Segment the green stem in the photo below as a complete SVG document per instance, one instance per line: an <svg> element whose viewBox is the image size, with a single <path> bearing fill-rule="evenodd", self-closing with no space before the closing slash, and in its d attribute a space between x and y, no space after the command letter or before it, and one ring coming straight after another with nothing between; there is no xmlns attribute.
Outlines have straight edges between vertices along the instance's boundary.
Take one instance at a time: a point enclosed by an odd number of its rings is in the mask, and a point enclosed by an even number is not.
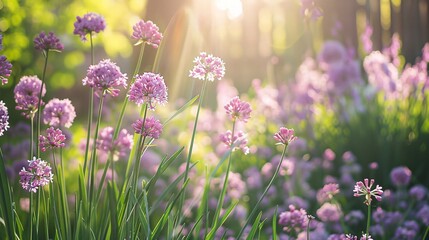
<svg viewBox="0 0 429 240"><path fill-rule="evenodd" d="M140 135L139 138L135 160L133 178L133 183L134 191L137 192L137 184L139 172L141 157L142 151L146 137L147 136ZM145 123L147 116L147 103L145 103L143 107L144 107L143 121L142 126L142 132L144 129Z"/></svg>
<svg viewBox="0 0 429 240"><path fill-rule="evenodd" d="M34 208L33 203L34 205L34 198L33 194L35 193L31 192L30 193L30 210L29 208L30 212L30 239L33 239L33 222Z"/></svg>
<svg viewBox="0 0 429 240"><path fill-rule="evenodd" d="M368 204L367 217L367 221L366 232L366 236L370 235L369 234L370 223L371 215L371 204Z"/></svg>
<svg viewBox="0 0 429 240"><path fill-rule="evenodd" d="M96 157L96 153L97 149L96 147L96 143L98 136L99 127L101 122L102 110L105 94L106 96L106 92L104 89L100 97L99 107L98 111L97 122L94 135L93 141L92 152L90 160L91 162L89 179L88 183L90 184L89 191L89 218L88 223L91 224L92 211L93 203L94 198L93 197L95 185L95 179Z"/></svg>
<svg viewBox="0 0 429 240"><path fill-rule="evenodd" d="M38 105L37 110L37 126L36 145L36 155L38 158L40 153L39 140L40 133L41 119L41 112L42 94L44 85L48 59L49 53L49 49L46 53L45 59L43 72L41 81L42 81L41 87L39 93Z"/></svg>
<svg viewBox="0 0 429 240"><path fill-rule="evenodd" d="M89 148L90 139L91 131L91 127L93 118L94 90L95 89L91 88L89 98L89 108L88 113L87 132L87 136L85 150L85 155L84 160L83 171L84 175L85 175L87 167ZM92 34L90 31L90 35L91 55L91 65L95 64L94 63L94 50L93 43Z"/></svg>
<svg viewBox="0 0 429 240"><path fill-rule="evenodd" d="M35 227L36 235L37 239L39 236L39 228L40 212L40 194L41 196L40 191L41 193L42 189L38 189L37 193L36 206L36 211L35 215L36 219L35 218L36 223Z"/></svg>
<svg viewBox="0 0 429 240"><path fill-rule="evenodd" d="M421 239L426 239L427 235L428 237L429 229L429 225L428 225L424 234L423 238Z"/></svg>
<svg viewBox="0 0 429 240"><path fill-rule="evenodd" d="M30 155L29 159L32 160L34 155L34 113L31 113L30 122L31 126L30 141Z"/></svg>
<svg viewBox="0 0 429 240"><path fill-rule="evenodd" d="M56 226L58 226L58 232L59 232L58 236L62 239L62 230L59 223L58 208L56 207L56 203L55 192L54 183L51 183L50 185L51 199L53 205L53 209L55 221ZM54 170L55 174L54 176L56 179L56 181L55 181L58 186L60 186L61 183L59 181L58 168L56 162L55 153L53 148L52 151L52 157L54 166Z"/></svg>
<svg viewBox="0 0 429 240"><path fill-rule="evenodd" d="M234 146L235 123L235 118L233 121L232 133L231 138L231 143L230 147L231 151L229 152L229 156L227 168L224 180L223 185L216 209L214 217L213 229L217 229L217 226L221 209L222 209L224 199L228 185L228 181L229 175L232 159L232 153Z"/></svg>
<svg viewBox="0 0 429 240"><path fill-rule="evenodd" d="M241 229L237 237L239 240L242 235L245 228L250 221L258 210L259 205L265 196L272 185L279 172L280 169L286 153L287 147L289 145L284 145L284 147L282 153L281 158L275 171L269 183L265 189L263 193L257 202L254 206L244 225Z"/></svg>

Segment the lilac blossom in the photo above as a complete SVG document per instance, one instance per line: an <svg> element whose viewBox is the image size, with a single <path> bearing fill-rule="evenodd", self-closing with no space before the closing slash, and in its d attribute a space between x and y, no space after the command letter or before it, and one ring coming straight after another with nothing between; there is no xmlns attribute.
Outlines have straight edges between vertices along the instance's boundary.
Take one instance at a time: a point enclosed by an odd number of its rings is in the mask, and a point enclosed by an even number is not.
<svg viewBox="0 0 429 240"><path fill-rule="evenodd" d="M12 64L7 60L6 56L2 55L0 57L0 80L2 85L4 85L8 83L8 78L12 72Z"/></svg>
<svg viewBox="0 0 429 240"><path fill-rule="evenodd" d="M351 225L356 225L363 221L365 217L362 211L358 210L352 210L346 215L345 215L344 219L346 222L347 223Z"/></svg>
<svg viewBox="0 0 429 240"><path fill-rule="evenodd" d="M146 103L148 104L149 109L154 110L155 108L155 104L159 104L164 105L167 101L168 97L167 88L161 75L149 72L147 72L140 75L135 76L135 82L131 86L128 95L130 100L134 102L139 105Z"/></svg>
<svg viewBox="0 0 429 240"><path fill-rule="evenodd" d="M74 107L69 99L65 99L61 100L57 98L54 98L47 103L44 109L43 114L43 121L44 123L54 127L63 127L70 128L76 116L75 108Z"/></svg>
<svg viewBox="0 0 429 240"><path fill-rule="evenodd" d="M64 48L65 47L61 44L59 39L57 38L53 32L49 32L47 35L45 32L41 32L39 35L34 38L34 45L36 50L47 51L56 51L61 52Z"/></svg>
<svg viewBox="0 0 429 240"><path fill-rule="evenodd" d="M127 78L126 74L121 73L120 68L114 63L110 61L110 59L100 61L97 65L91 65L87 72L87 76L82 80L83 84L95 89L100 95L100 93L104 96L105 92L109 93L110 95L114 97L118 96L120 90L115 87L123 86L125 88L127 85Z"/></svg>
<svg viewBox="0 0 429 240"><path fill-rule="evenodd" d="M132 135L128 133L127 129L122 129L118 134L117 138L113 142L114 129L111 127L107 127L100 130L99 135L97 141L97 148L101 151L107 153L111 152L113 154L114 160L118 160L120 158L127 156L133 145L133 139Z"/></svg>
<svg viewBox="0 0 429 240"><path fill-rule="evenodd" d="M237 96L233 98L232 98L230 102L224 106L225 109L228 116L234 121L238 120L239 121L247 122L250 117L250 112L251 114L252 110L249 103L240 100L238 96Z"/></svg>
<svg viewBox="0 0 429 240"><path fill-rule="evenodd" d="M424 199L427 195L428 191L426 187L422 185L415 185L417 186L413 186L409 191L409 196L414 199L418 201L420 201Z"/></svg>
<svg viewBox="0 0 429 240"><path fill-rule="evenodd" d="M86 41L86 36L87 34L98 33L104 30L106 26L106 24L104 18L100 15L96 13L88 13L83 16L84 17L77 16L76 19L77 19L74 25L75 28L73 33L80 36L82 41Z"/></svg>
<svg viewBox="0 0 429 240"><path fill-rule="evenodd" d="M158 48L163 37L163 35L159 32L159 28L152 21L148 21L140 20L133 26L133 31L132 38L139 40L139 41L136 45L140 43L146 43L154 47L154 48Z"/></svg>
<svg viewBox="0 0 429 240"><path fill-rule="evenodd" d="M51 168L48 163L44 161L39 158L33 157L33 160L28 160L28 165L27 169L23 168L19 173L21 178L20 183L23 189L27 190L27 191L36 193L39 188L44 186L48 184L53 181L53 176Z"/></svg>
<svg viewBox="0 0 429 240"><path fill-rule="evenodd" d="M8 109L5 105L3 101L0 101L0 136L3 136L5 131L9 128L9 121Z"/></svg>
<svg viewBox="0 0 429 240"><path fill-rule="evenodd" d="M411 179L411 175L412 175L411 171L408 167L402 166L401 166L394 168L390 173L390 178L392 182L396 187L407 186L409 183Z"/></svg>
<svg viewBox="0 0 429 240"><path fill-rule="evenodd" d="M339 189L339 185L335 183L327 183L329 184L325 184L322 189L320 189L317 193L317 199L319 203L322 203L328 201L332 199L334 195L338 194L340 190Z"/></svg>
<svg viewBox="0 0 429 240"><path fill-rule="evenodd" d="M353 191L354 193L354 197L365 196L365 200L364 203L368 205L371 205L372 199L373 196L377 201L381 201L382 197L381 196L383 193L382 187L378 185L373 189L372 188L372 187L374 183L374 179L369 180L366 178L363 183L362 181L357 182L355 186Z"/></svg>
<svg viewBox="0 0 429 240"><path fill-rule="evenodd" d="M244 132L240 131L233 137L232 138L232 133L229 129L226 133L220 134L219 139L220 137L220 141L224 143L226 147L231 148L232 148L232 151L238 150L238 149L242 150L243 153L247 155L250 151L249 147L247 146L248 140L247 141L247 136Z"/></svg>
<svg viewBox="0 0 429 240"><path fill-rule="evenodd" d="M288 210L281 213L280 212L278 223L282 226L284 231L289 232L295 231L296 232L300 232L306 229L308 220L307 217L307 212L303 209L302 208L298 210L293 205L289 205Z"/></svg>
<svg viewBox="0 0 429 240"><path fill-rule="evenodd" d="M23 76L15 87L14 92L14 96L16 104L16 109L22 111L22 114L28 118L34 115L37 110L39 102L39 95L40 89L42 85L42 81L36 76ZM45 85L43 86L42 97L45 95L46 91ZM42 100L40 104L44 104Z"/></svg>
<svg viewBox="0 0 429 240"><path fill-rule="evenodd" d="M46 136L40 135L39 138L40 143L41 151L45 152L47 148L52 148L52 149L56 148L60 148L65 146L65 142L66 138L65 136L60 129L54 129L54 127L51 127L46 130Z"/></svg>
<svg viewBox="0 0 429 240"><path fill-rule="evenodd" d="M417 219L418 219L425 225L429 225L429 205L425 204L419 209L416 215Z"/></svg>
<svg viewBox="0 0 429 240"><path fill-rule="evenodd" d="M290 129L283 127L281 127L279 131L280 132L278 132L274 134L274 138L277 142L277 144L287 145L294 141L297 137L294 134L294 129Z"/></svg>
<svg viewBox="0 0 429 240"><path fill-rule="evenodd" d="M189 75L190 77L202 80L214 81L215 79L220 80L224 77L225 73L225 65L223 61L218 57L214 57L213 55L205 53L206 52L201 52L199 56L195 58L193 62L194 62L195 65L192 70L191 70Z"/></svg>
<svg viewBox="0 0 429 240"><path fill-rule="evenodd" d="M420 229L418 223L414 221L405 221L402 226L398 227L395 232L394 239L400 240L401 239L411 240L416 239L416 237Z"/></svg>
<svg viewBox="0 0 429 240"><path fill-rule="evenodd" d="M137 119L132 125L135 131L135 133L143 135L145 137L151 137L155 139L159 139L161 132L162 134L162 126L161 122L157 119L155 117L151 116L151 117L146 118L144 122L143 123L143 119Z"/></svg>

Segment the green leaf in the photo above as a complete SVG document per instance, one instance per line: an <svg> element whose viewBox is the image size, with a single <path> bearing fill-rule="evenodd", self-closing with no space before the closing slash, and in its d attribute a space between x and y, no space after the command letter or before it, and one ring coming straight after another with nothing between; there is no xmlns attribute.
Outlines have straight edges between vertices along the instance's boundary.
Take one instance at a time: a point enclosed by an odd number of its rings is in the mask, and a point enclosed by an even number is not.
<svg viewBox="0 0 429 240"><path fill-rule="evenodd" d="M277 216L278 208L276 205L275 213L274 211L272 222L273 236L273 240L277 240Z"/></svg>
<svg viewBox="0 0 429 240"><path fill-rule="evenodd" d="M254 238L254 237L259 227L260 220L262 216L262 211L261 211L256 218L254 222L250 232L249 233L249 234L246 239L249 240L255 239Z"/></svg>

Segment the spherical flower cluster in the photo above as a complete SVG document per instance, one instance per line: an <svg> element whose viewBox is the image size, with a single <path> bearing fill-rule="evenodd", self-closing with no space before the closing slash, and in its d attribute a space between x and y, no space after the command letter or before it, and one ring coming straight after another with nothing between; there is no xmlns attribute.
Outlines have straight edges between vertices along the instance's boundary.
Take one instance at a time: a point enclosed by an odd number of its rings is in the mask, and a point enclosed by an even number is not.
<svg viewBox="0 0 429 240"><path fill-rule="evenodd" d="M111 127L106 127L100 131L97 141L97 148L101 151L108 153L111 152L113 155L115 160L126 156L131 149L133 144L133 137L126 129L122 129L119 133L116 139L113 142L114 129Z"/></svg>
<svg viewBox="0 0 429 240"><path fill-rule="evenodd" d="M61 51L65 48L64 47L60 42L60 41L55 35L52 31L47 34L45 32L41 32L39 35L34 38L34 45L36 50L47 51L51 50L54 51Z"/></svg>
<svg viewBox="0 0 429 240"><path fill-rule="evenodd" d="M8 110L3 101L0 101L0 136L3 136L4 132L9 128L9 124L8 120L9 120Z"/></svg>
<svg viewBox="0 0 429 240"><path fill-rule="evenodd" d="M42 81L36 76L23 76L15 87L14 92L14 96L16 104L16 109L24 112L22 114L28 118L30 118L37 110L39 102L39 95L40 89L42 85ZM45 86L43 86L42 97L45 95L46 91ZM40 102L43 104L43 101Z"/></svg>
<svg viewBox="0 0 429 240"><path fill-rule="evenodd" d="M54 127L63 127L70 128L76 116L75 108L74 107L69 99L65 99L61 100L57 98L54 98L47 103L44 109L43 114L43 121L44 123Z"/></svg>
<svg viewBox="0 0 429 240"><path fill-rule="evenodd" d="M0 80L3 86L4 85L8 83L8 81L7 77L9 77L12 71L12 64L7 60L6 56L2 55L0 57Z"/></svg>
<svg viewBox="0 0 429 240"><path fill-rule="evenodd" d="M135 81L131 86L128 95L130 100L134 102L139 105L147 102L149 109L154 110L155 108L155 102L162 105L166 103L168 98L167 88L161 75L149 72L147 72L141 75L137 75Z"/></svg>
<svg viewBox="0 0 429 240"><path fill-rule="evenodd" d="M305 229L306 228L308 219L307 218L307 212L303 209L302 208L298 210L293 205L289 205L289 210L281 213L279 216L279 220L278 223L283 226L284 226L283 230L287 232L296 231L294 232L299 232Z"/></svg>
<svg viewBox="0 0 429 240"><path fill-rule="evenodd" d="M373 189L371 189L374 183L374 179L368 180L368 178L364 179L364 183L361 181L357 182L355 186L353 191L354 193L354 197L365 196L365 201L363 202L367 205L370 205L372 201L372 197L374 197L377 201L381 201L382 197L381 196L383 193L382 187L378 185Z"/></svg>
<svg viewBox="0 0 429 240"><path fill-rule="evenodd" d="M407 186L409 183L411 179L412 172L411 171L408 167L402 166L401 166L394 168L390 173L390 177L393 184L398 187L403 186Z"/></svg>
<svg viewBox="0 0 429 240"><path fill-rule="evenodd" d="M143 123L143 119L139 119L135 121L132 125L135 131L135 133L140 134L146 137L151 137L155 139L159 139L161 132L162 134L162 126L161 122L154 117L147 117Z"/></svg>
<svg viewBox="0 0 429 240"><path fill-rule="evenodd" d="M339 185L335 183L328 183L330 184L325 184L322 189L319 190L317 194L317 199L319 203L322 203L329 200L333 198L333 196L339 193Z"/></svg>
<svg viewBox="0 0 429 240"><path fill-rule="evenodd" d="M227 132L220 135L220 141L224 143L228 148L232 148L232 151L235 151L239 149L242 150L243 153L247 155L250 151L248 146L247 145L248 142L246 134L241 131L238 132L236 136L235 134L232 138L232 133L229 129Z"/></svg>
<svg viewBox="0 0 429 240"><path fill-rule="evenodd" d="M274 138L277 142L277 144L287 145L294 141L294 140L298 137L294 136L294 129L290 129L283 127L281 127L279 131L280 132L278 132L274 134Z"/></svg>
<svg viewBox="0 0 429 240"><path fill-rule="evenodd" d="M326 222L335 222L339 221L342 215L342 211L340 209L338 205L326 202L316 211L318 217L319 217L321 221Z"/></svg>
<svg viewBox="0 0 429 240"><path fill-rule="evenodd" d="M214 81L214 79L220 80L224 77L225 73L225 65L223 61L218 57L214 57L213 55L205 53L206 52L201 52L199 56L194 59L195 66L193 68L190 72L189 76L198 79L203 80Z"/></svg>
<svg viewBox="0 0 429 240"><path fill-rule="evenodd" d="M98 92L98 94L104 95L105 91L114 97L119 95L119 89L114 88L120 86L127 87L127 79L126 74L121 73L120 68L114 63L110 61L110 59L100 61L97 65L91 65L87 72L87 76L82 80L83 84L96 89Z"/></svg>
<svg viewBox="0 0 429 240"><path fill-rule="evenodd" d="M140 41L136 44L142 43L146 43L154 47L154 48L158 48L163 36L159 31L159 29L152 21L148 21L146 22L142 20L139 20L133 27L133 31L132 38L139 40Z"/></svg>
<svg viewBox="0 0 429 240"><path fill-rule="evenodd" d="M52 170L48 163L44 161L39 158L33 157L33 160L28 160L28 166L26 169L25 167L19 172L20 178L21 176L20 183L22 188L30 192L36 193L39 188L44 186L48 184L53 181L53 177Z"/></svg>
<svg viewBox="0 0 429 240"><path fill-rule="evenodd" d="M230 102L224 106L225 109L227 114L233 121L237 120L240 121L247 122L250 117L250 114L252 110L249 103L240 100L238 96L232 98Z"/></svg>
<svg viewBox="0 0 429 240"><path fill-rule="evenodd" d="M83 16L84 17L77 16L76 19L77 19L74 25L75 28L73 33L80 36L82 41L86 41L86 35L92 33L92 32L99 33L99 32L104 30L106 26L104 18L100 15L95 13L88 13Z"/></svg>
<svg viewBox="0 0 429 240"><path fill-rule="evenodd" d="M41 150L41 151L45 152L47 148L60 148L65 146L65 142L66 138L65 136L60 129L54 129L54 127L51 127L46 130L46 136L40 135L39 138L39 143Z"/></svg>

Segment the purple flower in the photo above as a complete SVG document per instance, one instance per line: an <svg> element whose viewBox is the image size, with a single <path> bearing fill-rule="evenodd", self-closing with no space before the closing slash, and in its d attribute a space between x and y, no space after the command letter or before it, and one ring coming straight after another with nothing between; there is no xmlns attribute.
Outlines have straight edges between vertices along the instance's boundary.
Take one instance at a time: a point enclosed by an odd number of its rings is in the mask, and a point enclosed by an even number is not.
<svg viewBox="0 0 429 240"><path fill-rule="evenodd" d="M402 166L401 166L394 168L390 173L390 178L392 182L396 187L407 186L409 183L411 179L411 175L412 175L411 171L408 167Z"/></svg>
<svg viewBox="0 0 429 240"><path fill-rule="evenodd" d="M247 145L248 142L246 134L244 132L240 131L233 137L232 138L232 133L229 129L226 133L220 134L219 139L220 137L220 141L224 143L228 148L232 148L232 151L235 151L239 149L242 150L243 153L247 155L250 151Z"/></svg>
<svg viewBox="0 0 429 240"><path fill-rule="evenodd" d="M127 85L127 79L126 74L121 73L120 68L114 63L110 61L110 59L100 61L97 65L91 65L87 72L87 76L82 80L83 84L96 89L103 97L106 91L108 93L113 97L118 96L120 90L114 87L122 86L125 88Z"/></svg>
<svg viewBox="0 0 429 240"><path fill-rule="evenodd" d="M381 196L383 193L382 187L378 185L373 189L371 189L374 183L374 178L369 181L366 177L366 179L364 179L364 183L361 181L357 182L355 186L353 191L354 193L354 197L365 196L365 200L364 203L370 206L372 199L373 196L376 200L381 201L382 197Z"/></svg>
<svg viewBox="0 0 429 240"><path fill-rule="evenodd" d="M345 216L344 220L345 220L347 224L353 225L357 225L358 224L362 221L363 221L365 217L361 210L352 210Z"/></svg>
<svg viewBox="0 0 429 240"><path fill-rule="evenodd" d="M206 52L201 52L199 56L194 59L195 66L193 68L190 72L189 76L198 79L203 80L214 81L214 79L220 80L224 77L225 73L225 65L223 61L218 57L214 57L213 55L205 53Z"/></svg>
<svg viewBox="0 0 429 240"><path fill-rule="evenodd" d="M39 100L39 95L40 89L42 85L42 81L36 76L23 76L15 87L14 92L14 96L16 104L17 104L16 109L22 111L23 111L23 115L29 118L37 111ZM45 95L46 91L45 85L43 86L42 97ZM43 101L40 102L43 104Z"/></svg>
<svg viewBox="0 0 429 240"><path fill-rule="evenodd" d="M372 33L373 35L373 30L371 26L368 23L365 28L365 30L361 37L361 39L363 46L364 51L368 54L368 53L372 52L373 48L373 43L371 39Z"/></svg>
<svg viewBox="0 0 429 240"><path fill-rule="evenodd" d="M331 161L335 160L336 155L334 151L333 153L333 150L329 148L325 150L323 154L323 158L326 160Z"/></svg>
<svg viewBox="0 0 429 240"><path fill-rule="evenodd" d="M72 124L76 115L75 109L70 100L66 99L61 100L57 98L54 98L47 103L44 109L43 114L43 121L44 123L54 127L61 127L63 126L67 128L71 127Z"/></svg>
<svg viewBox="0 0 429 240"><path fill-rule="evenodd" d="M326 202L316 211L317 215L320 219L321 221L326 222L335 222L339 221L340 217L342 216L342 212L339 207L338 205Z"/></svg>
<svg viewBox="0 0 429 240"><path fill-rule="evenodd" d="M9 124L8 119L9 121L8 109L3 102L4 101L0 101L0 136L3 136L4 132L9 128Z"/></svg>
<svg viewBox="0 0 429 240"><path fill-rule="evenodd" d="M317 199L319 203L322 203L329 200L333 198L333 196L339 193L339 185L334 183L327 183L329 184L325 184L322 189L319 190L317 194Z"/></svg>
<svg viewBox="0 0 429 240"><path fill-rule="evenodd" d="M394 239L404 239L409 240L416 239L416 235L418 234L419 229L419 225L414 221L408 221L404 222L403 226L398 227L395 232Z"/></svg>
<svg viewBox="0 0 429 240"><path fill-rule="evenodd" d="M238 120L239 121L247 122L250 117L250 114L252 110L249 103L240 100L238 96L232 98L230 102L224 106L225 109L228 116L234 121Z"/></svg>
<svg viewBox="0 0 429 240"><path fill-rule="evenodd" d="M167 102L168 97L167 88L161 75L149 72L147 72L142 75L136 75L135 82L131 86L128 95L130 100L134 102L139 105L144 103L148 103L149 109L154 110L155 108L155 103L163 105Z"/></svg>
<svg viewBox="0 0 429 240"><path fill-rule="evenodd" d="M424 199L426 197L427 193L428 192L426 187L422 185L415 185L417 186L413 186L409 191L409 196L414 199L418 201L420 201Z"/></svg>
<svg viewBox="0 0 429 240"><path fill-rule="evenodd" d="M146 21L142 20L139 20L133 27L134 32L133 30L132 38L139 40L139 41L136 45L140 44L141 43L146 43L154 47L154 48L158 48L159 45L163 37L163 35L159 32L159 28L151 21L144 22Z"/></svg>
<svg viewBox="0 0 429 240"><path fill-rule="evenodd" d="M122 129L119 133L117 137L114 142L113 139L114 129L111 127L106 127L100 131L99 136L97 140L97 147L98 149L107 153L111 151L114 157L114 160L125 157L131 149L133 144L133 138L131 134L128 134L128 131L126 129Z"/></svg>
<svg viewBox="0 0 429 240"><path fill-rule="evenodd" d="M429 205L426 204L422 206L416 215L417 219L418 219L425 225L429 225Z"/></svg>
<svg viewBox="0 0 429 240"><path fill-rule="evenodd" d="M143 119L139 119L135 121L132 125L135 131L135 133L140 134L146 137L151 137L155 139L159 139L161 132L162 134L162 125L160 121L154 117L150 117L146 118L144 122L143 123Z"/></svg>
<svg viewBox="0 0 429 240"><path fill-rule="evenodd" d="M45 32L41 32L39 35L34 38L34 42L35 48L36 50L47 51L56 51L61 52L64 48L64 47L60 42L60 41L55 35L52 31L47 34Z"/></svg>
<svg viewBox="0 0 429 240"><path fill-rule="evenodd" d="M6 56L2 55L0 57L0 78L2 85L4 85L8 83L8 81L7 77L9 77L12 71L12 64L7 60Z"/></svg>
<svg viewBox="0 0 429 240"><path fill-rule="evenodd" d="M306 229L307 223L307 212L303 209L302 208L298 210L292 205L289 205L289 210L284 212L280 213L278 223L283 226L283 230L287 232L296 231L294 232L299 232L305 229Z"/></svg>
<svg viewBox="0 0 429 240"><path fill-rule="evenodd" d="M87 34L91 34L92 32L99 33L99 32L104 30L106 26L104 18L100 15L95 13L87 13L82 17L76 16L77 21L73 24L75 28L73 33L80 36L82 41L86 41L86 36Z"/></svg>
<svg viewBox="0 0 429 240"><path fill-rule="evenodd" d="M65 146L65 142L66 138L65 136L60 129L54 129L54 127L51 127L46 130L46 136L40 135L39 138L40 143L39 144L41 148L41 151L45 152L47 148L60 148Z"/></svg>
<svg viewBox="0 0 429 240"><path fill-rule="evenodd" d="M23 168L19 173L20 177L21 177L20 182L22 188L30 192L30 191L36 193L39 188L44 186L48 184L53 181L53 175L50 167L47 162L44 161L39 158L33 157L33 160L28 160L29 164L27 168Z"/></svg>
<svg viewBox="0 0 429 240"><path fill-rule="evenodd" d="M277 142L277 144L287 145L294 141L294 140L298 137L294 136L294 130L283 127L281 127L279 131L280 132L278 132L274 134L274 138Z"/></svg>

